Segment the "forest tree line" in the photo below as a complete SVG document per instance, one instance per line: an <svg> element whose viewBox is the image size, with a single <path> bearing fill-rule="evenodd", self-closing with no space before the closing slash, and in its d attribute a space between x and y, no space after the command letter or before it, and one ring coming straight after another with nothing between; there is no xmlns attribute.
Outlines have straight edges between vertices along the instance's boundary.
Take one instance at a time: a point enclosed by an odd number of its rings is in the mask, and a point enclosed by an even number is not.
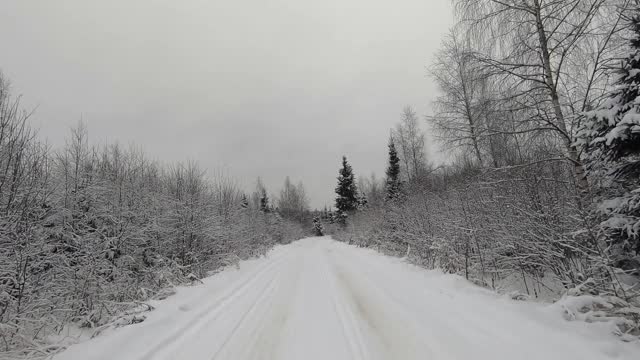
<svg viewBox="0 0 640 360"><path fill-rule="evenodd" d="M234 179L222 172L208 174L194 162L164 165L150 159L138 148L111 144L96 146L89 144L87 127L82 123L72 129L62 149L52 149L29 124L30 113L21 108L19 98L11 94L8 80L0 75L0 352L22 355L46 354L50 349L45 337L63 329L71 323L81 327L101 328L115 321L140 321L134 316L123 320L119 317L142 305L146 299L164 297L173 286L197 281L212 271L250 257L262 255L275 244L296 240L311 232L307 198L302 184L293 185L288 177L279 198L270 195L262 181L258 178L254 191L246 195Z"/></svg>
<svg viewBox="0 0 640 360"><path fill-rule="evenodd" d="M640 139L640 101L636 100L640 83L640 10L635 2L620 0L531 0L527 1L453 0L457 19L428 70L439 90L426 121L447 158L442 165L433 166L425 150L425 138L410 107L405 109L389 141L386 178L359 178L359 190L368 199L366 208L349 212L346 225L335 233L340 239L411 259L422 266L458 273L484 286L496 289L505 278L519 278L526 293L536 297L551 283L560 283L566 291L573 288L614 296L639 305L640 251L640 196L638 191ZM637 321L622 330L629 332L639 330Z"/></svg>

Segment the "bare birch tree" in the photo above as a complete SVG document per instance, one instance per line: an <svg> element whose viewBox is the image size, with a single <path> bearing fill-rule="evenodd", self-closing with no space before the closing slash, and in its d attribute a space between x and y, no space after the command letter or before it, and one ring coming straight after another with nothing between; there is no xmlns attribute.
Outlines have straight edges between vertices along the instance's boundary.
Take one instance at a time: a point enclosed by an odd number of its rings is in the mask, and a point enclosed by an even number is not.
<svg viewBox="0 0 640 360"><path fill-rule="evenodd" d="M594 44L594 38L603 39L595 42L598 52L604 53L612 43L608 39L618 31L618 22L602 19L607 14L620 14L611 10L612 4L604 0L529 0L525 1L469 0L455 0L462 21L470 32L477 35L476 41L485 45L481 48L477 47L474 55L478 61L485 65L490 73L502 79L504 85L509 87L512 99L520 107L525 107L530 110L526 120L538 123L526 131L543 131L553 135L563 149L563 156L573 164L577 185L580 191L587 191L588 184L583 165L573 143L575 130L580 118L577 113L572 113L570 104L577 102L570 97L577 94L573 89L574 75L571 71L576 60L583 55L581 48L587 44ZM590 103L590 87L594 86L606 59L596 56L583 90L579 92L583 98L582 104Z"/></svg>
<svg viewBox="0 0 640 360"><path fill-rule="evenodd" d="M404 172L407 180L409 182L420 177L426 168L425 136L418 123L418 118L414 110L410 106L406 106L403 110L401 120L397 125L393 133L394 140L396 141L400 158L405 170Z"/></svg>
<svg viewBox="0 0 640 360"><path fill-rule="evenodd" d="M431 68L431 74L439 88L440 94L433 103L435 114L428 118L447 147L458 148L470 148L480 166L484 163L481 148L481 138L486 135L486 124L481 123L486 117L487 108L485 98L486 78L472 56L472 51L465 43L465 39L452 30L443 43L443 47L436 57L436 61Z"/></svg>

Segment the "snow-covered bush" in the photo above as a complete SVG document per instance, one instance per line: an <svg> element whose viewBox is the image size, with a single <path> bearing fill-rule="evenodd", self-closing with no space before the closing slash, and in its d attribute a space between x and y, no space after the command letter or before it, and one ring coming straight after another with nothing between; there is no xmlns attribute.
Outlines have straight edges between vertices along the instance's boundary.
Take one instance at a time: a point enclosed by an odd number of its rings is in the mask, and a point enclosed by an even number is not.
<svg viewBox="0 0 640 360"><path fill-rule="evenodd" d="M598 282L590 278L570 290L560 299L553 306L561 309L566 320L572 321L576 320L590 322L603 322L613 324L612 332L619 336L625 341L637 341L640 336L640 299L631 297L629 300L625 300L618 296L607 294L602 294L598 286Z"/></svg>
<svg viewBox="0 0 640 360"><path fill-rule="evenodd" d="M458 273L478 283L496 288L503 279L517 277L521 279L523 290L532 296L542 293L549 277L553 277L553 282L563 283L568 288L580 282L583 276L602 276L600 258L583 220L586 215L579 207L570 182L572 169L569 165L556 162L541 162L534 166L474 173L460 177L454 172L433 175L428 186L407 188L407 196L400 202L388 202L379 208L370 208L355 215L342 233L338 233L337 238L361 245L373 247L388 254L404 257L417 264L431 268L440 268L448 272Z"/></svg>

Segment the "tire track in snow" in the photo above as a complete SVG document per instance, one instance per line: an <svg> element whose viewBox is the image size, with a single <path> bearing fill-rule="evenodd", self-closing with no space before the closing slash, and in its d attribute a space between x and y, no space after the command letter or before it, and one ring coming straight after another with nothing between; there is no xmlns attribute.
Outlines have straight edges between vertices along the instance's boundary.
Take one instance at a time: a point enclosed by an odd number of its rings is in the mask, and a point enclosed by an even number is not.
<svg viewBox="0 0 640 360"><path fill-rule="evenodd" d="M351 355L351 359L358 360L369 360L370 358L367 354L362 339L363 335L352 313L348 311L345 300L337 298L338 289L334 272L331 271L328 256L322 256L322 265L324 268L325 278L329 283L329 288L331 289L330 296L334 306L335 312L343 330Z"/></svg>
<svg viewBox="0 0 640 360"><path fill-rule="evenodd" d="M278 281L284 270L280 270L267 284L243 314L233 328L228 333L218 349L216 351L210 358L212 360L216 360L227 348L232 339L246 323L247 319L250 319L253 314L255 314L258 307L268 296L274 293L274 290L278 289ZM247 349L250 348L249 344L245 344Z"/></svg>
<svg viewBox="0 0 640 360"><path fill-rule="evenodd" d="M371 270L363 273L364 279L379 291L382 295L395 303L407 316L411 314L430 315L424 323L435 324L441 329L440 335L448 333L455 334L461 339L465 340L477 347L486 347L487 343L494 342L498 343L502 341L512 343L521 340L517 333L504 332L499 330L494 322L479 318L466 316L461 312L456 310L456 297L451 294L433 291L438 287L429 289L421 286L406 287L403 282L388 276L384 269L380 267L380 263L369 261L359 253L349 256L350 263L356 262L360 264L359 268L365 268ZM398 297L397 294L407 293L414 292L424 295L423 299L431 306L439 308L437 317L431 312L425 312L423 306L417 307L405 298ZM502 316L506 310L503 305L498 302L489 302L497 316ZM475 331L466 331L462 332L450 325L464 322L466 330L474 329ZM470 338L469 334L474 334Z"/></svg>
<svg viewBox="0 0 640 360"><path fill-rule="evenodd" d="M528 343L522 339L518 332L504 331L504 327L499 326L501 316L504 316L505 309L496 313L493 319L490 314L485 318L476 317L476 313L470 314L456 309L454 297L446 294L434 292L438 287L431 289L415 286L408 289L402 279L391 278L381 263L374 262L362 255L362 252L349 249L351 253L344 253L340 254L341 259L336 259L348 273L359 274L356 286L369 288L377 296L371 296L378 301L386 300L389 305L384 307L379 307L382 311L394 309L394 316L402 319L407 324L411 324L415 331L426 335L432 341L428 344L420 343L421 347L435 353L436 357L456 354L460 350L466 348L474 348L480 354L487 353L493 356L518 357L518 353L509 352L509 348L500 347L501 343L521 344L526 347ZM445 343L452 338L456 338L464 346L453 348L442 348L441 343ZM422 295L419 302L409 298L404 298L397 295L411 292ZM500 305L496 302L489 302L496 307ZM455 325L464 323L464 328ZM412 284L421 284L418 280ZM523 324L527 321L523 317ZM434 310L424 311L429 308Z"/></svg>
<svg viewBox="0 0 640 360"><path fill-rule="evenodd" d="M477 354L490 354L494 357L503 358L520 358L530 356L536 357L537 347L521 335L523 329L519 327L509 331L504 331L513 325L513 319L518 318L522 319L516 324L527 324L526 328L539 327L541 332L546 331L540 324L526 317L514 307L510 306L519 304L505 304L494 297L486 296L487 301L481 303L482 311L469 313L464 311L460 311L460 307L465 306L465 293L458 294L453 293L434 292L439 286L431 288L419 286L408 287L406 282L398 281L385 272L384 264L363 256L361 252L353 253L348 258L349 264L358 263L360 268L370 269L372 271L364 275L364 280L379 289L381 295L393 301L406 317L411 317L422 333L433 333L432 339L445 341L451 338L456 338L463 346L448 351L455 353L460 349L473 348ZM425 311L424 307L416 306L418 304L396 295L411 292L420 295L431 308L437 308L439 311ZM550 336L546 341L545 347L557 349L561 353L567 345L556 337ZM428 277L412 279L412 284L420 284ZM504 344L517 344L516 348L500 346ZM438 332L432 332L433 327L438 328ZM504 322L503 319L511 319L511 322ZM464 327L455 325L464 323ZM449 292L456 288L449 288ZM413 315L418 315L419 319Z"/></svg>
<svg viewBox="0 0 640 360"><path fill-rule="evenodd" d="M422 330L411 314L404 312L402 306L393 299L387 297L385 293L372 282L362 267L351 267L343 265L334 255L329 260L335 269L340 292L348 296L349 302L361 324L365 325L372 338L369 345L370 348L377 344L379 348L378 357L384 359L410 359L441 358L434 355L445 356L447 352L437 351L431 346L423 342L416 334ZM362 280L367 280L368 285ZM385 297L387 301L382 301Z"/></svg>
<svg viewBox="0 0 640 360"><path fill-rule="evenodd" d="M300 275L302 269L298 266L303 262L297 257L293 267L289 267L284 273L283 277L278 283L278 287L273 295L265 306L267 310L262 313L260 320L251 331L250 338L255 340L252 347L249 347L249 354L245 357L248 359L277 359L278 348L282 339L288 320L291 315L293 299L297 292Z"/></svg>
<svg viewBox="0 0 640 360"><path fill-rule="evenodd" d="M228 306L230 302L239 297L267 274L270 274L270 270L285 262L287 253L285 253L270 261L266 264L237 283L237 285L222 294L217 301L206 307L191 318L194 320L187 322L182 326L165 337L153 347L139 358L141 360L153 360L160 356L162 352L168 352L181 340L196 332L208 323L216 319L222 311Z"/></svg>

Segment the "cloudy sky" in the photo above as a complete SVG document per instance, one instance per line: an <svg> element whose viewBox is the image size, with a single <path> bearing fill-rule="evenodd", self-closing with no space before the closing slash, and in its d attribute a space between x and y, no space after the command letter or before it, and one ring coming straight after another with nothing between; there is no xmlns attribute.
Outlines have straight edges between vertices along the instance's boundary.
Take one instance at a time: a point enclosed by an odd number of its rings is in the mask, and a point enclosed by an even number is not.
<svg viewBox="0 0 640 360"><path fill-rule="evenodd" d="M260 175L272 192L277 192L287 174L295 181L303 181L315 207L331 203L341 154L347 155L357 175L383 174L388 134L405 105L413 105L421 116L428 113L435 90L425 71L453 19L449 0L108 0L3 0L0 6L0 69L11 80L14 92L22 94L25 106L38 107L33 122L54 147L63 144L68 130L82 118L88 125L92 143L116 142L141 145L152 158L164 161L196 160L210 172L224 167L249 190Z"/></svg>

